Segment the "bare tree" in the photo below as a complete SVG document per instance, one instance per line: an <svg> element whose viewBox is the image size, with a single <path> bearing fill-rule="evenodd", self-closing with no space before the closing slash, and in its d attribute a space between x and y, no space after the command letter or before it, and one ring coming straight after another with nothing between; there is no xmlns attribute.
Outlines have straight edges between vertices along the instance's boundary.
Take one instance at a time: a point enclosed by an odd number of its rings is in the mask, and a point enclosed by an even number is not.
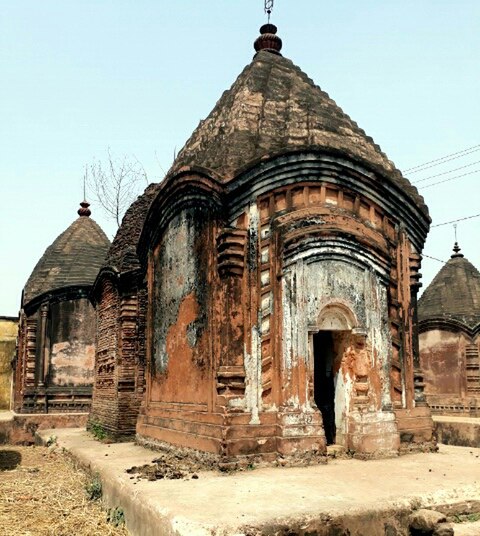
<svg viewBox="0 0 480 536"><path fill-rule="evenodd" d="M140 192L142 185L147 186L148 182L146 172L142 165L135 156L125 156L118 158L114 157L109 147L107 151L108 159L104 162L95 158L91 164L86 166L86 183L88 191L93 198L101 206L108 218L114 220L120 227L121 220L125 212Z"/></svg>

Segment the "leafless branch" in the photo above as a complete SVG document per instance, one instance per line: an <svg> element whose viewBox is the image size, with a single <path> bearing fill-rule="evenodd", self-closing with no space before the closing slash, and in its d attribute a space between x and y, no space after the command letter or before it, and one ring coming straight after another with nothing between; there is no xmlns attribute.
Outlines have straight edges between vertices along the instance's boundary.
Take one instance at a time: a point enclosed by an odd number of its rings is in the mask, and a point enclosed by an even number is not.
<svg viewBox="0 0 480 536"><path fill-rule="evenodd" d="M88 192L102 208L108 218L113 219L118 227L125 212L141 191L142 184L148 185L147 175L143 166L135 156L124 156L116 158L108 147L106 161L95 159L86 169L86 180Z"/></svg>

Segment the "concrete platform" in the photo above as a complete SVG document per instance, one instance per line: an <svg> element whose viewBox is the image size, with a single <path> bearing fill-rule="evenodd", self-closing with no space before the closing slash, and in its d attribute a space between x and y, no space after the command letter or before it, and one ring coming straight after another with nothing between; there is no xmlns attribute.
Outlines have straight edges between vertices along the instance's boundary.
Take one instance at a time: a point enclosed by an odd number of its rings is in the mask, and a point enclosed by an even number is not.
<svg viewBox="0 0 480 536"><path fill-rule="evenodd" d="M439 442L448 445L478 447L480 448L480 418L475 418L460 416L439 416L435 415L433 418L436 434Z"/></svg>
<svg viewBox="0 0 480 536"><path fill-rule="evenodd" d="M88 413L63 413L55 414L51 413L45 414L19 414L12 411L0 411L0 445L4 444L15 445L32 445L35 441L35 433L39 430L45 429L60 428L85 427L88 419Z"/></svg>
<svg viewBox="0 0 480 536"><path fill-rule="evenodd" d="M36 434L45 440L53 434L57 436L57 444L71 453L82 465L99 474L102 480L104 500L109 507L122 507L127 527L133 536L174 535L178 536L235 535L307 535L406 536L406 517L416 508L434 508L447 514L480 512L480 449L441 446L439 453L408 455L393 459L368 461L335 459L325 465L302 468L262 468L230 474L201 472L198 479L137 481L124 471L130 467L151 462L156 456L155 452L130 443L105 445L94 440L83 430L69 429L65 430L45 430Z"/></svg>

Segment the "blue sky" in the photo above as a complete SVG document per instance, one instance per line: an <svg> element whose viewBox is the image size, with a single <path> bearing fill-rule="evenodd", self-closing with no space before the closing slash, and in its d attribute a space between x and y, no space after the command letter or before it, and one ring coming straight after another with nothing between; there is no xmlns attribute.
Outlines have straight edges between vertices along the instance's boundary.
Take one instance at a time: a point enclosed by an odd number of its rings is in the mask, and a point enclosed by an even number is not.
<svg viewBox="0 0 480 536"><path fill-rule="evenodd" d="M41 0L4 1L0 3L0 183L1 187L0 238L2 257L0 272L0 315L15 315L19 308L21 290L35 264L48 245L74 220L82 192L83 167L95 158L104 158L108 147L117 155L134 154L143 164L152 183L160 180L200 119L205 117L253 56L252 44L264 19L262 0L168 0ZM321 86L380 146L401 170L480 144L480 81L478 65L480 54L480 2L476 0L338 0L334 2L276 0L273 19L284 42L283 52ZM480 213L480 172L421 190L429 206L434 224ZM480 150L409 177L414 181L470 164L469 168L426 181L421 186L480 168ZM465 255L480 269L479 218L458 223L458 236ZM432 228L424 252L447 261L453 244L453 227ZM426 257L423 262L424 286L431 280L442 264ZM94 205L93 216L111 237L115 230Z"/></svg>

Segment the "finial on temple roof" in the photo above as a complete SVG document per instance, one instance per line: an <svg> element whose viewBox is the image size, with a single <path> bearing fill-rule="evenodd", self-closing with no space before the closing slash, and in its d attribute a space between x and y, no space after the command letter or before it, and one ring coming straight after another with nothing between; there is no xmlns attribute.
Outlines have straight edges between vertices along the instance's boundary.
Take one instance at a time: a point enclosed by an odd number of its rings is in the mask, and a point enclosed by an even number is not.
<svg viewBox="0 0 480 536"><path fill-rule="evenodd" d="M461 249L458 244L457 237L457 224L454 224L455 241L453 249L454 253L455 254L451 255L451 258L460 258L464 257L464 255L460 253Z"/></svg>
<svg viewBox="0 0 480 536"><path fill-rule="evenodd" d="M269 24L270 22L270 18L273 8L274 4L274 0L264 0L264 10L267 15L268 20L267 21Z"/></svg>
<svg viewBox="0 0 480 536"><path fill-rule="evenodd" d="M273 24L270 23L270 18L273 8L274 0L264 0L264 10L267 16L268 20L267 24L264 24L260 29L260 36L255 40L254 45L256 52L263 50L279 55L282 47L282 40L276 35L277 31L277 27Z"/></svg>
<svg viewBox="0 0 480 536"><path fill-rule="evenodd" d="M456 241L453 248L454 254L451 255L451 258L460 258L464 257L464 255L460 253L461 249L458 244Z"/></svg>
<svg viewBox="0 0 480 536"><path fill-rule="evenodd" d="M91 211L89 208L90 204L85 200L80 203L80 207L81 207L77 212L79 216L89 217L91 215Z"/></svg>

